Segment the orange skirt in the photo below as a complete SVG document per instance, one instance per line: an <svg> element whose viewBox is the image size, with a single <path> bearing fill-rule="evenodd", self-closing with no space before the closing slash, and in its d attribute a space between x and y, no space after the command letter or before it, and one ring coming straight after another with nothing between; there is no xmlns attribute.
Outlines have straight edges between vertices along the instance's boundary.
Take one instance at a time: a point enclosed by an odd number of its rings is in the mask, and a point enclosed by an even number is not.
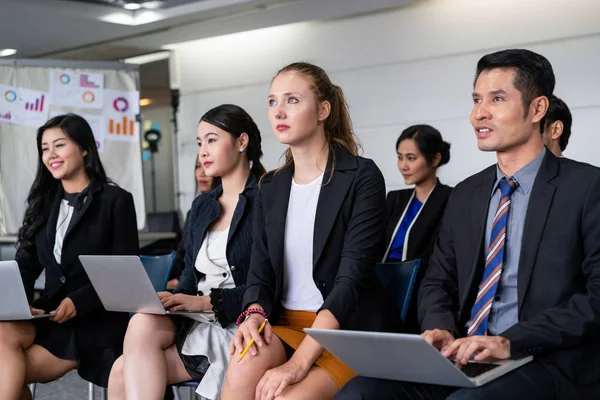
<svg viewBox="0 0 600 400"><path fill-rule="evenodd" d="M283 342L294 350L296 350L306 335L303 331L304 328L310 328L313 324L316 318L316 312L285 310L279 318L278 325L273 327L273 333L277 335ZM322 355L316 360L315 364L329 373L336 382L340 389L351 379L358 375L327 350L323 350Z"/></svg>

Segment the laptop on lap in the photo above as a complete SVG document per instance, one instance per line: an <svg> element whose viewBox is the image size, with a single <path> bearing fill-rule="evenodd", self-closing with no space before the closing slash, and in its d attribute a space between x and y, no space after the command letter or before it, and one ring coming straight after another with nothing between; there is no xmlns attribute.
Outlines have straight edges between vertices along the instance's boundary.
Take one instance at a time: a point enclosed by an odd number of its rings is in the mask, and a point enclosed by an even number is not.
<svg viewBox="0 0 600 400"><path fill-rule="evenodd" d="M84 268L105 309L109 311L119 312L142 313L164 315L178 315L209 314L201 311L171 311L165 310L139 257L135 256L91 255L80 255L79 258Z"/></svg>
<svg viewBox="0 0 600 400"><path fill-rule="evenodd" d="M30 309L23 283L20 273L17 261L0 261L0 321L28 320L53 317L50 313L36 315L32 315Z"/></svg>
<svg viewBox="0 0 600 400"><path fill-rule="evenodd" d="M528 357L517 360L497 360L482 362L471 362L461 370L450 360L445 357L434 347L428 343L419 335L356 331L311 329L307 328L304 331L361 376L392 380L470 388L481 386L531 361L534 357Z"/></svg>

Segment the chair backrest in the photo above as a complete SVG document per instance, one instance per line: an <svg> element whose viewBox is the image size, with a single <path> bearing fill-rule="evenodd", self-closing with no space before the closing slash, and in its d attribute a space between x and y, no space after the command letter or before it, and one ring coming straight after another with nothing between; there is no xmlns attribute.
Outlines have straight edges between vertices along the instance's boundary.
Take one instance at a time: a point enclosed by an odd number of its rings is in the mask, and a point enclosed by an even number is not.
<svg viewBox="0 0 600 400"><path fill-rule="evenodd" d="M173 253L163 255L153 256L142 255L140 258L149 277L153 285L154 289L158 292L165 291L170 274L175 258L176 252L171 252Z"/></svg>
<svg viewBox="0 0 600 400"><path fill-rule="evenodd" d="M181 232L181 230L179 214L174 211L172 212L155 212L147 214L147 226L149 232L175 232L178 236Z"/></svg>
<svg viewBox="0 0 600 400"><path fill-rule="evenodd" d="M394 300L396 306L400 314L401 319L404 324L407 314L412 294L417 278L420 265L420 260L415 260L398 263L378 263L376 266L376 273L384 289Z"/></svg>

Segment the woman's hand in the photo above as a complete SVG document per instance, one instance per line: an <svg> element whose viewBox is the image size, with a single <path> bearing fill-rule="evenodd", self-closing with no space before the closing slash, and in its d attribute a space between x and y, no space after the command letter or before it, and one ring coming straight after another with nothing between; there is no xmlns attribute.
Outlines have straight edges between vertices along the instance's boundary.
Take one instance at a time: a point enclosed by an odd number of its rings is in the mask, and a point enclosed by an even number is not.
<svg viewBox="0 0 600 400"><path fill-rule="evenodd" d="M266 343L266 346L270 344L272 336L272 326L267 322L262 333L264 336L264 340L258 332L259 326L266 320L261 314L253 313L237 329L230 345L230 349L231 355L238 353L242 353L248 343L254 338L255 344L249 349L249 353L253 356L257 355L257 350L256 346L261 347Z"/></svg>
<svg viewBox="0 0 600 400"><path fill-rule="evenodd" d="M77 315L77 311L73 302L69 297L66 297L59 305L56 310L51 312L54 316L49 319L60 324L65 322L73 318Z"/></svg>
<svg viewBox="0 0 600 400"><path fill-rule="evenodd" d="M40 309L34 308L31 305L30 308L30 313L33 315L40 315L45 313L45 311Z"/></svg>
<svg viewBox="0 0 600 400"><path fill-rule="evenodd" d="M283 393L285 389L289 386L299 382L307 376L309 369L299 364L293 358L280 366L266 371L257 386L255 394L255 400L272 400Z"/></svg>
<svg viewBox="0 0 600 400"><path fill-rule="evenodd" d="M207 311L212 309L209 296L197 296L182 294L172 294L168 292L159 292L158 295L164 308L171 311Z"/></svg>

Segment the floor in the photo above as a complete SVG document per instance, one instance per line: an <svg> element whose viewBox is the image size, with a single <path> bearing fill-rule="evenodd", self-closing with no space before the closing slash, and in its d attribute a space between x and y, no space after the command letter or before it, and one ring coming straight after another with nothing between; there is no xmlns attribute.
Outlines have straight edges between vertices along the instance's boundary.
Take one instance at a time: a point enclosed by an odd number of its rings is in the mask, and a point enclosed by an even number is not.
<svg viewBox="0 0 600 400"><path fill-rule="evenodd" d="M88 400L88 383L79 377L76 371L72 371L60 379L46 384L40 384L36 385L35 400ZM188 391L184 389L180 389L181 397L184 400L189 399ZM100 390L97 386L95 389L95 400L101 400L100 394ZM168 394L164 399L172 399L172 395Z"/></svg>
<svg viewBox="0 0 600 400"><path fill-rule="evenodd" d="M83 400L88 399L88 383L79 377L76 371L72 371L60 379L46 384L36 384L35 400ZM99 387L95 389L95 399L101 399Z"/></svg>

